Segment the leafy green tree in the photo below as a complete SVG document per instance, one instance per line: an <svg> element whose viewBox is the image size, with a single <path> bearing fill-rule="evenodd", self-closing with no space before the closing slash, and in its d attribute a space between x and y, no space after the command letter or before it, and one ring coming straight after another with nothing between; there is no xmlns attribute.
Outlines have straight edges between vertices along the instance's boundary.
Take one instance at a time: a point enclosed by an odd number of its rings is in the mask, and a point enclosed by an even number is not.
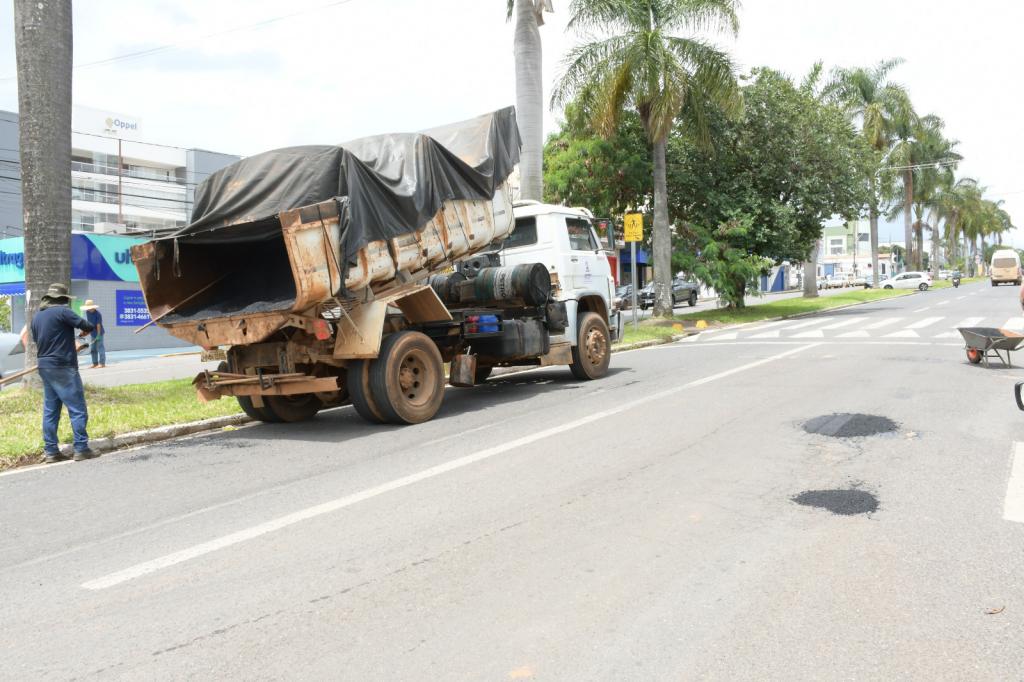
<svg viewBox="0 0 1024 682"><path fill-rule="evenodd" d="M753 218L737 212L730 218L713 229L691 223L685 229L689 240L702 245L699 251L677 251L673 263L677 268L694 274L699 280L712 287L727 306L742 309L745 305L745 294L748 289L755 286L759 277L770 269L773 263L771 259L751 253L746 245L749 241L753 230Z"/></svg>
<svg viewBox="0 0 1024 682"><path fill-rule="evenodd" d="M545 201L585 207L601 217L619 217L626 212L649 205L651 198L651 163L644 132L636 113L626 113L610 137L597 136L567 120L558 133L550 137L545 147L544 162Z"/></svg>
<svg viewBox="0 0 1024 682"><path fill-rule="evenodd" d="M653 244L655 284L654 315L671 316L671 259L672 251L666 175L666 151L670 132L681 113L701 140L708 142L707 112L713 106L736 114L741 106L731 57L710 43L695 37L678 37L677 32L711 30L738 31L737 0L573 0L570 5L570 28L589 34L602 34L572 49L565 59L563 74L553 92L552 106L563 105L576 99L588 114L594 131L611 136L625 109L636 111L652 148L654 204Z"/></svg>
<svg viewBox="0 0 1024 682"><path fill-rule="evenodd" d="M907 118L912 109L906 90L900 85L889 81L889 73L903 62L898 59L883 61L871 68L838 68L833 71L831 83L825 89L826 95L841 106L852 120L858 123L865 140L874 152L875 160L866 176L869 191L867 205L869 221L874 285L878 286L878 218L884 206L885 199L891 192L891 175L884 167L886 156L892 144L895 119ZM909 218L905 227L905 237L909 246L911 240Z"/></svg>
<svg viewBox="0 0 1024 682"><path fill-rule="evenodd" d="M11 331L11 297L0 296L0 331Z"/></svg>
<svg viewBox="0 0 1024 682"><path fill-rule="evenodd" d="M730 244L747 254L775 261L803 262L821 235L822 222L836 214L855 219L866 201L863 177L875 157L840 109L818 100L810 91L796 86L786 76L770 69L755 69L752 82L743 89L744 112L737 121L713 111L708 114L708 126L715 144L710 152L681 132L671 137L668 153L670 210L682 220L680 250L708 252L705 241L721 224L735 225L740 218L745 229L728 231Z"/></svg>

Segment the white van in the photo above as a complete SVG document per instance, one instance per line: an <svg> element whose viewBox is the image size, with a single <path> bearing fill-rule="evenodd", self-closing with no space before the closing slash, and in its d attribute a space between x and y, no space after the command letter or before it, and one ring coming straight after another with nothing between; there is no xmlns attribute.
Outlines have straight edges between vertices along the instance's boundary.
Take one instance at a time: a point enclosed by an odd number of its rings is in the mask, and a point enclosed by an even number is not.
<svg viewBox="0 0 1024 682"><path fill-rule="evenodd" d="M992 258L990 266L990 278L992 286L996 286L1001 283L1011 283L1019 286L1021 283L1021 263L1019 255L1014 249L1002 249L994 252Z"/></svg>

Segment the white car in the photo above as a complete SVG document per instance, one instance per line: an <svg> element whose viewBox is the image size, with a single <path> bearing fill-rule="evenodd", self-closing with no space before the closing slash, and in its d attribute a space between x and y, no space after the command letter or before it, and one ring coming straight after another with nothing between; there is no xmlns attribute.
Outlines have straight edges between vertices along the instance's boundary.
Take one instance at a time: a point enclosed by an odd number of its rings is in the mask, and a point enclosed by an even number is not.
<svg viewBox="0 0 1024 682"><path fill-rule="evenodd" d="M886 289L916 289L924 291L931 287L933 283L930 273L926 272L905 272L882 281L879 285L879 288Z"/></svg>
<svg viewBox="0 0 1024 682"><path fill-rule="evenodd" d="M8 374L21 370L24 366L24 351L18 334L10 333L0 333L0 378Z"/></svg>

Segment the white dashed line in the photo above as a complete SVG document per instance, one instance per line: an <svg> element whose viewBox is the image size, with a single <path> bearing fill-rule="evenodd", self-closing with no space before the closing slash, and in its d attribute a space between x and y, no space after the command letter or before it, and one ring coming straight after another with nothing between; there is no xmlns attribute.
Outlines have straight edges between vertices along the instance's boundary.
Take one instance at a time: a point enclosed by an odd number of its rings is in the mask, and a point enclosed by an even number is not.
<svg viewBox="0 0 1024 682"><path fill-rule="evenodd" d="M944 319L943 317L928 317L911 324L907 325L906 329L912 330L917 329L921 329L932 325Z"/></svg>

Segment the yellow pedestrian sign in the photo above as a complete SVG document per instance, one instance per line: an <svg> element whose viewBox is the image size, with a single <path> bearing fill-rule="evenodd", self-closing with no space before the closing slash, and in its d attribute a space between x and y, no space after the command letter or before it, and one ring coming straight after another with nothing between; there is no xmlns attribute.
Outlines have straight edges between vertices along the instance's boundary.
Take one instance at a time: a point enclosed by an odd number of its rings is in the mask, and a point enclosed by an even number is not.
<svg viewBox="0 0 1024 682"><path fill-rule="evenodd" d="M624 215L624 224L625 242L638 242L643 240L643 218L642 214L635 213Z"/></svg>

